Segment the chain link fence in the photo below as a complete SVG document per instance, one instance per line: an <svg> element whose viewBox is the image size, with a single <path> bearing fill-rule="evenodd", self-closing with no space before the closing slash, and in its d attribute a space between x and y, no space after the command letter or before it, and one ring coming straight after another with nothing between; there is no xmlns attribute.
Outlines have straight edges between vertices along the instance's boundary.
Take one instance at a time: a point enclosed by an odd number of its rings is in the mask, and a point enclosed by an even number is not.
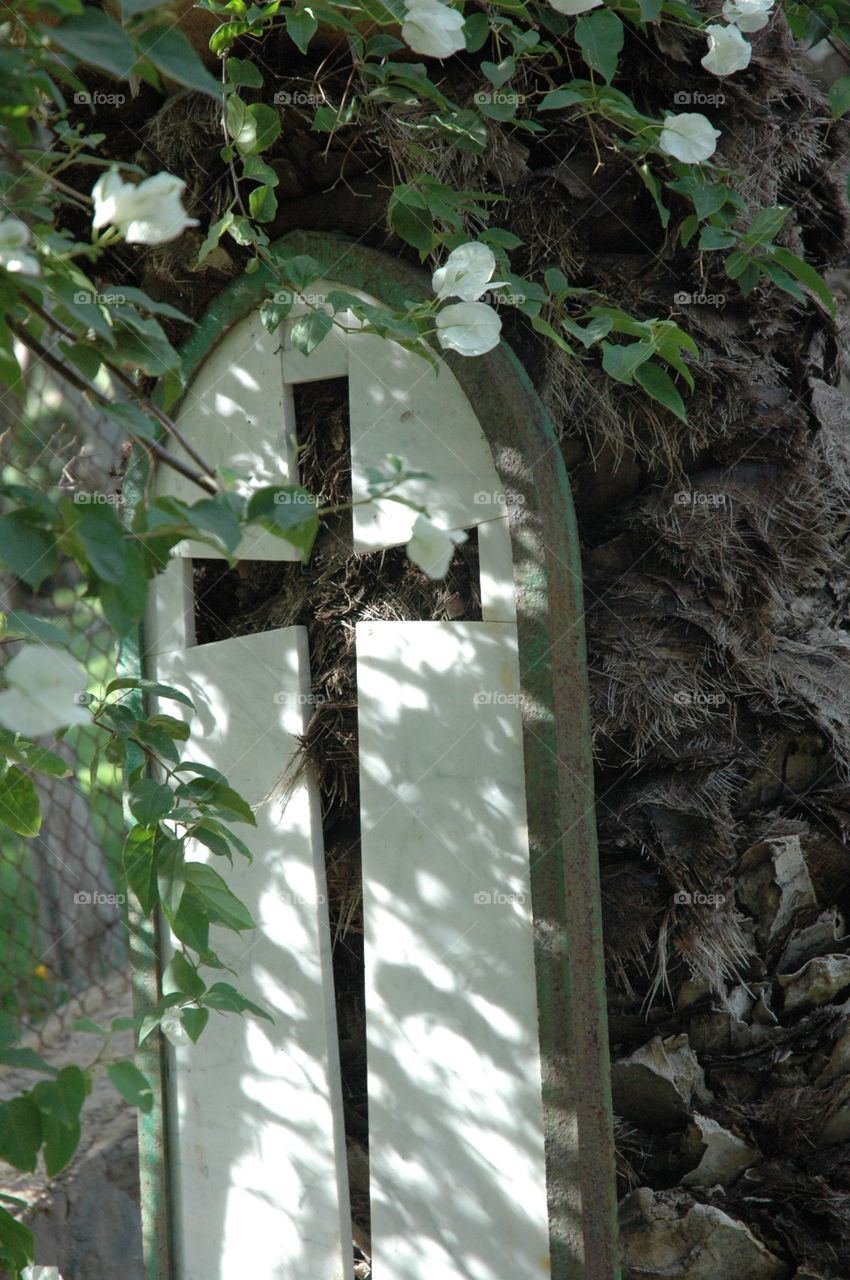
<svg viewBox="0 0 850 1280"><path fill-rule="evenodd" d="M64 779L32 774L41 800L42 823L39 835L26 839L0 827L0 1014L11 1015L30 1042L39 1040L50 1014L71 1001L82 1010L102 1002L88 993L105 990L113 974L128 971L126 893L121 856L124 833L119 770L102 756L103 734L93 726L72 726L57 744L52 737L41 742L63 756L72 773ZM24 380L0 398L3 432L0 441L3 484L26 484L38 489L59 487L71 502L120 504L121 464L124 442L118 429L72 390L57 385L48 370L21 352ZM99 611L98 601L87 596L78 566L67 558L35 592L8 573L0 573L0 608L23 610L58 627L71 639L67 651L86 669L89 679L84 699L98 693L116 673L116 639ZM7 638L0 646L0 658L5 664L23 642Z"/></svg>

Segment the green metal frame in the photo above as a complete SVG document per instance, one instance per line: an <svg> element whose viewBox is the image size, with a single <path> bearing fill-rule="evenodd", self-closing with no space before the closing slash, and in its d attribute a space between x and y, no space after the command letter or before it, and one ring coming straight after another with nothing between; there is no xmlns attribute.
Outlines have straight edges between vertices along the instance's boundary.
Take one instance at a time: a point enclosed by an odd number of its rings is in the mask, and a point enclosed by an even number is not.
<svg viewBox="0 0 850 1280"><path fill-rule="evenodd" d="M544 1102L553 1280L619 1280L616 1193L604 972L579 542L568 478L552 422L515 355L503 342L494 352L473 360L442 354L464 390L492 448L496 468L506 491L517 499L509 502L518 618L541 1052L544 1066ZM431 296L426 277L408 265L339 236L294 231L275 247L316 257L327 280L366 293L395 308ZM156 1086L156 1106L140 1123L147 1280L171 1280L165 1062L160 1050L149 1050L145 1064ZM263 268L234 282L219 295L182 350L189 379L230 328L258 306L278 286ZM157 997L156 940L148 933L138 945L136 988L140 1010ZM139 672L141 648L136 644L125 649L124 670ZM128 494L138 494L144 481L144 463L138 455Z"/></svg>

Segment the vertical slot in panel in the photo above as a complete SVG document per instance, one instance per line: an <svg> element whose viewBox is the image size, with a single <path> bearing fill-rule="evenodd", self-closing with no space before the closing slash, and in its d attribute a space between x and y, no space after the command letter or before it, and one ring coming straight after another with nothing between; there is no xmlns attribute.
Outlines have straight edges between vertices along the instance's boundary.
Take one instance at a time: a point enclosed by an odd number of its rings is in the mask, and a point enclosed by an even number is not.
<svg viewBox="0 0 850 1280"><path fill-rule="evenodd" d="M238 473L234 489L244 496L259 487L297 482L297 458L294 443L295 421L290 387L285 387L279 335L268 333L256 311L236 325L204 361L182 401L177 421L182 433L210 468L224 467ZM236 553L239 559L296 560L301 557L291 545L258 526L245 535ZM163 465L158 470L157 496L173 496L192 504L207 496L197 485ZM219 555L205 544L181 543L177 554L199 558ZM195 470L197 465L172 441L168 446Z"/></svg>
<svg viewBox="0 0 850 1280"><path fill-rule="evenodd" d="M304 726L309 674L305 629L293 627L218 642L155 658L155 678L186 690L197 707L183 757L214 766L255 809L258 827L235 827L254 854L251 864L235 853L233 868L201 846L191 848L191 859L212 864L250 910L258 928L239 934L213 927L209 943L239 976L204 970L205 981L233 980L242 993L273 1013L274 1025L251 1016L213 1014L198 1044L181 1045L171 1053L170 1161L175 1188L177 1275L183 1280L285 1280L297 1275L316 1280L348 1280L351 1267L351 1239L321 827L315 796L306 782L299 782L285 807L277 789ZM189 718L189 710L169 701L161 709Z"/></svg>
<svg viewBox="0 0 850 1280"><path fill-rule="evenodd" d="M377 622L357 625L373 1258L380 1280L492 1280L549 1275L546 1176L516 628L502 623Z"/></svg>

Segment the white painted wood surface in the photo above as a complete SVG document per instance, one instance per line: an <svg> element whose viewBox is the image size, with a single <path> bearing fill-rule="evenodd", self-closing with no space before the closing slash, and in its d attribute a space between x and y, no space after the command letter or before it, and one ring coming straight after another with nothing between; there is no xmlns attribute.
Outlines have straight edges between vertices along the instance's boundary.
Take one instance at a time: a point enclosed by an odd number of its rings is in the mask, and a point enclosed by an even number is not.
<svg viewBox="0 0 850 1280"><path fill-rule="evenodd" d="M357 653L369 1091L372 1239L375 1276L385 1280L502 1280L549 1275L545 1162L516 628L496 623L377 622L357 624Z"/></svg>
<svg viewBox="0 0 850 1280"><path fill-rule="evenodd" d="M291 387L284 384L280 334L269 334L256 311L233 327L220 344L212 349L187 390L177 420L181 431L211 468L226 467L241 474L234 487L244 495L261 486L298 482L295 443L295 419ZM239 559L299 560L299 553L286 542L259 527L246 535L237 551ZM206 496L195 484L164 466L158 473L157 496L173 496L191 504ZM217 551L204 543L180 543L177 555L222 559ZM170 448L196 469L179 446L170 444Z"/></svg>
<svg viewBox="0 0 850 1280"><path fill-rule="evenodd" d="M385 458L390 453L401 457L407 469L428 472L435 479L406 482L400 493L427 507L433 520L450 529L466 529L508 513L488 442L459 383L445 364L432 364L395 343L370 334L355 334L350 337L349 383L352 472L352 496L356 502L368 498L368 468L386 469ZM407 542L415 513L398 503L384 502L354 508L354 549L361 553Z"/></svg>
<svg viewBox="0 0 850 1280"><path fill-rule="evenodd" d="M314 789L302 782L285 805L274 790L295 749L294 736L305 728L304 696L310 690L305 631L301 627L271 631L156 656L150 673L189 692L197 709L184 757L217 767L255 808L258 826L238 828L255 855L251 866L236 854L233 869L199 845L191 849L192 860L211 862L250 909L259 928L243 935L213 928L211 944L238 973L237 988L274 1014L275 1025L253 1018L213 1014L200 1042L172 1050L170 1153L175 1192L178 1280L292 1280L351 1280L351 1236L320 816ZM161 709L188 717L189 711L170 701Z"/></svg>

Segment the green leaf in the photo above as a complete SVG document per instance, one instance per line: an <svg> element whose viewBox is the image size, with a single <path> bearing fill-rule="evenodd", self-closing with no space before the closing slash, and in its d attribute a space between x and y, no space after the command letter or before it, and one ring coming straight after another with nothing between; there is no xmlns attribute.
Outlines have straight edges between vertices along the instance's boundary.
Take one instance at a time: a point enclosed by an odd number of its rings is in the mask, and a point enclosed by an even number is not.
<svg viewBox="0 0 850 1280"><path fill-rule="evenodd" d="M396 186L389 201L388 212L389 222L394 231L407 243L418 249L423 260L435 245L435 234L433 217L425 199L420 193L405 186Z"/></svg>
<svg viewBox="0 0 850 1280"><path fill-rule="evenodd" d="M811 291L831 314L835 315L835 301L825 281L814 268L789 250L781 247L774 247L772 257L802 284Z"/></svg>
<svg viewBox="0 0 850 1280"><path fill-rule="evenodd" d="M181 1010L181 1021L193 1043L197 1043L209 1020L209 1010L205 1008L198 1008L188 1007Z"/></svg>
<svg viewBox="0 0 850 1280"><path fill-rule="evenodd" d="M586 100L586 95L571 89L555 89L547 93L542 100L538 108L539 111L558 110Z"/></svg>
<svg viewBox="0 0 850 1280"><path fill-rule="evenodd" d="M850 107L850 75L838 79L830 86L829 95L833 117L837 119L844 115Z"/></svg>
<svg viewBox="0 0 850 1280"><path fill-rule="evenodd" d="M173 809L175 804L174 793L167 784L157 782L151 778L143 778L130 789L129 800L130 813L142 827L153 827Z"/></svg>
<svg viewBox="0 0 850 1280"><path fill-rule="evenodd" d="M219 982L210 987L204 998L205 1005L223 1011L240 1013L249 1011L266 1020L272 1022L273 1020L270 1014L259 1006L242 995L231 984L224 982Z"/></svg>
<svg viewBox="0 0 850 1280"><path fill-rule="evenodd" d="M256 520L279 535L298 549L305 563L308 559L319 527L319 522L315 501L307 491L299 486L271 486L257 490L250 499L246 512L248 520Z"/></svg>
<svg viewBox="0 0 850 1280"><path fill-rule="evenodd" d="M101 11L92 7L86 7L81 14L72 16L45 32L53 44L70 53L79 61L106 71L122 80L127 80L135 66L137 56L125 32L116 21Z"/></svg>
<svg viewBox="0 0 850 1280"><path fill-rule="evenodd" d="M745 242L750 245L760 244L771 241L784 224L790 212L790 206L773 206L760 210L754 217L744 237Z"/></svg>
<svg viewBox="0 0 850 1280"><path fill-rule="evenodd" d="M575 37L586 63L594 70L600 73L609 84L617 71L618 58L624 42L624 32L623 23L611 9L601 8L584 15L576 21Z"/></svg>
<svg viewBox="0 0 850 1280"><path fill-rule="evenodd" d="M137 36L138 46L160 73L179 84L206 94L214 98L221 98L223 90L207 69L185 35L175 27L156 26Z"/></svg>
<svg viewBox="0 0 850 1280"><path fill-rule="evenodd" d="M272 221L278 212L278 203L273 187L263 185L255 188L249 192L249 211L252 217L258 222L263 223Z"/></svg>
<svg viewBox="0 0 850 1280"><path fill-rule="evenodd" d="M638 367L635 371L634 377L636 382L654 399L662 404L678 416L681 420L686 421L686 415L683 401L671 378L655 361L649 360Z"/></svg>
<svg viewBox="0 0 850 1280"><path fill-rule="evenodd" d="M34 1050L30 1048L5 1048L0 1053L0 1064L29 1070L33 1070L52 1075L58 1074L57 1069L51 1066Z"/></svg>
<svg viewBox="0 0 850 1280"><path fill-rule="evenodd" d="M178 951L167 965L162 977L162 990L165 995L176 992L195 998L203 995L206 990L206 985L182 952Z"/></svg>
<svg viewBox="0 0 850 1280"><path fill-rule="evenodd" d="M189 889L183 893L177 912L166 912L173 931L179 940L186 946L197 952L202 957L209 950L209 919L202 900Z"/></svg>
<svg viewBox="0 0 850 1280"><path fill-rule="evenodd" d="M737 236L733 233L713 225L706 225L701 228L698 245L701 250L719 250L732 247L737 241Z"/></svg>
<svg viewBox="0 0 850 1280"><path fill-rule="evenodd" d="M305 7L301 9L288 9L285 18L286 32L303 55L307 53L309 44L318 27L318 21L310 9Z"/></svg>
<svg viewBox="0 0 850 1280"><path fill-rule="evenodd" d="M8 758L13 759L24 765L27 770L39 772L55 777L64 778L73 775L73 769L63 758L53 751L39 746L5 729L0 731L0 752L4 751Z"/></svg>
<svg viewBox="0 0 850 1280"><path fill-rule="evenodd" d="M663 4L663 0L639 0L639 7L641 20L645 23L656 21L660 16Z"/></svg>
<svg viewBox="0 0 850 1280"><path fill-rule="evenodd" d="M23 512L17 511L0 517L0 560L11 570L13 574L34 590L57 569L58 559L54 534L29 521Z"/></svg>
<svg viewBox="0 0 850 1280"><path fill-rule="evenodd" d="M254 88L263 88L263 77L258 67L252 61L231 56L226 59L226 71L228 79L232 84Z"/></svg>
<svg viewBox="0 0 850 1280"><path fill-rule="evenodd" d="M192 888L199 899L205 905L216 920L237 932L255 927L255 923L247 908L230 890L221 876L210 867L201 863L190 862L185 865L184 871L186 884Z"/></svg>
<svg viewBox="0 0 850 1280"><path fill-rule="evenodd" d="M42 1139L42 1124L41 1113L29 1094L24 1094L0 1105L0 1158L17 1169L28 1172L34 1171Z"/></svg>
<svg viewBox="0 0 850 1280"><path fill-rule="evenodd" d="M32 779L16 767L12 765L0 779L0 822L16 833L28 837L37 835L41 825L41 816L39 796Z"/></svg>
<svg viewBox="0 0 850 1280"><path fill-rule="evenodd" d="M44 1166L48 1177L54 1177L67 1166L76 1153L80 1139L80 1128L79 1121L75 1121L68 1125L63 1124L54 1114L42 1115L43 1149Z"/></svg>
<svg viewBox="0 0 850 1280"><path fill-rule="evenodd" d="M100 588L100 599L107 620L119 637L124 636L140 623L144 615L147 601L148 582L145 571L144 554L139 546L127 543L127 570L119 583L102 582Z"/></svg>
<svg viewBox="0 0 850 1280"><path fill-rule="evenodd" d="M67 632L42 618L22 610L13 610L6 617L4 637L21 636L54 646L68 646L71 642L71 637Z"/></svg>
<svg viewBox="0 0 850 1280"><path fill-rule="evenodd" d="M148 917L159 900L157 879L156 854L156 843L150 832L141 828L133 828L128 834L124 844L123 859L125 873L130 887L138 900L142 913Z"/></svg>
<svg viewBox="0 0 850 1280"><path fill-rule="evenodd" d="M34 1239L31 1231L4 1209L0 1208L0 1262L19 1270L34 1262Z"/></svg>
<svg viewBox="0 0 850 1280"><path fill-rule="evenodd" d="M150 1112L153 1105L153 1094L151 1086L147 1079L135 1064L128 1060L108 1064L107 1071L108 1077L118 1092L130 1105L138 1107L144 1114Z"/></svg>
<svg viewBox="0 0 850 1280"><path fill-rule="evenodd" d="M309 311L294 322L291 331L291 341L294 348L306 355L310 354L333 328L333 317L323 309Z"/></svg>
<svg viewBox="0 0 850 1280"><path fill-rule="evenodd" d="M107 695L119 690L130 689L136 689L155 694L158 698L174 700L188 707L193 708L192 700L186 693L172 686L155 681L133 677L121 677L110 682L105 689Z"/></svg>
<svg viewBox="0 0 850 1280"><path fill-rule="evenodd" d="M104 582L119 583L126 573L128 547L123 526L111 506L107 504L97 504L91 505L74 502L73 507L73 530L80 539L88 562L95 574Z"/></svg>
<svg viewBox="0 0 850 1280"><path fill-rule="evenodd" d="M639 341L625 345L617 345L604 342L601 344L603 353L602 364L606 372L617 380L629 383L633 380L634 371L653 354L653 348L651 343Z"/></svg>
<svg viewBox="0 0 850 1280"><path fill-rule="evenodd" d="M67 1127L74 1125L77 1121L88 1091L88 1083L84 1073L78 1066L68 1066L59 1071L54 1080L40 1082L33 1088L31 1096L43 1115L51 1115L61 1124Z"/></svg>
<svg viewBox="0 0 850 1280"><path fill-rule="evenodd" d="M254 138L251 144L243 147L237 141L237 148L244 153L256 155L269 148L277 139L281 130L281 121L278 112L271 107L264 104L252 104L248 109L248 113L254 120Z"/></svg>

